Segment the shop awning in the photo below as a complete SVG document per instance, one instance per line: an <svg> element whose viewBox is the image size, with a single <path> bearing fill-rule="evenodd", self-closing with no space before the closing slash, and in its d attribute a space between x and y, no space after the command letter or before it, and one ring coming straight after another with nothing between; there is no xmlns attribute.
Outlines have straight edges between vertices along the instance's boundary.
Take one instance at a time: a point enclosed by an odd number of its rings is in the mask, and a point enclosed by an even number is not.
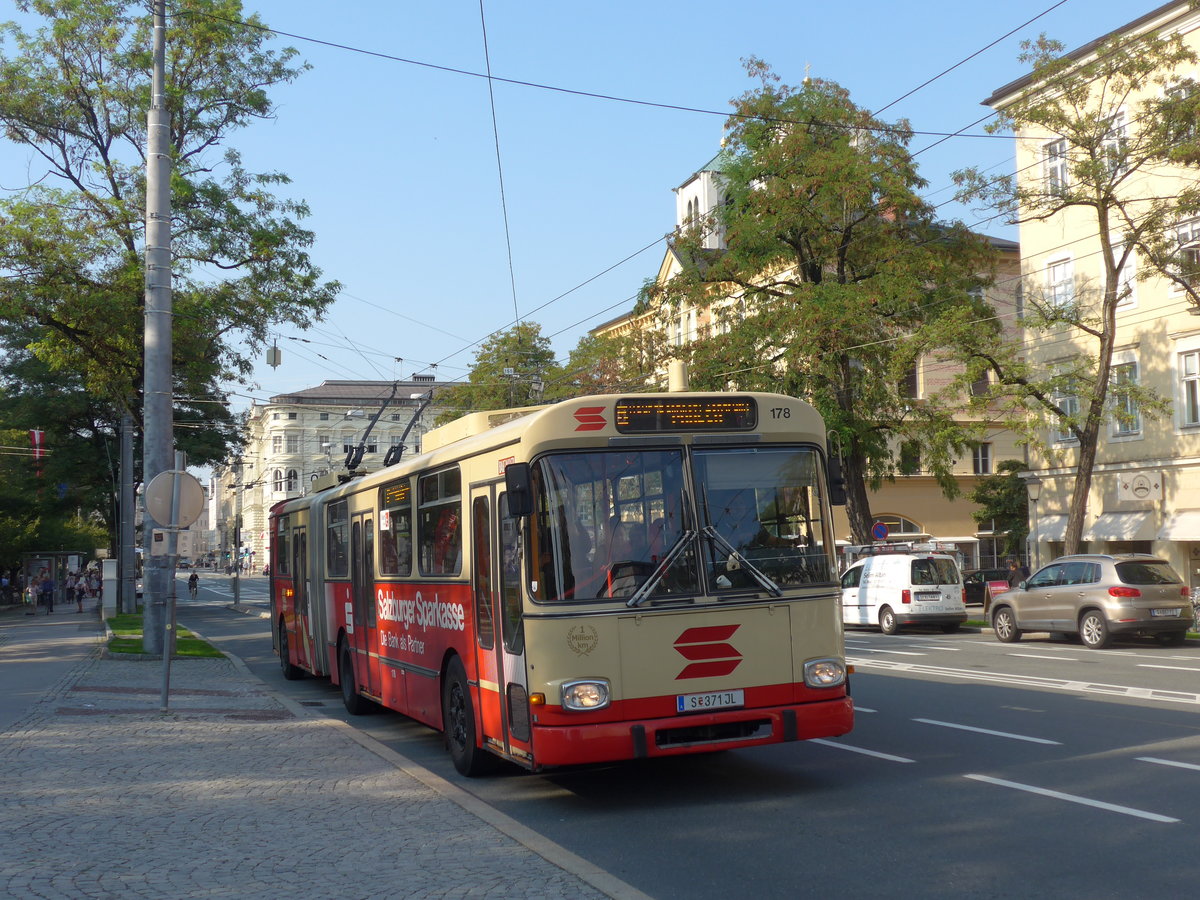
<svg viewBox="0 0 1200 900"><path fill-rule="evenodd" d="M1084 528L1082 539L1088 541L1148 541L1156 539L1152 511L1115 511L1102 513L1092 525Z"/></svg>
<svg viewBox="0 0 1200 900"><path fill-rule="evenodd" d="M1200 509L1180 509L1171 514L1158 532L1158 540L1185 541L1200 541Z"/></svg>
<svg viewBox="0 0 1200 900"><path fill-rule="evenodd" d="M1053 514L1039 517L1037 521L1036 535L1033 535L1038 543L1065 540L1066 527L1068 518L1066 514Z"/></svg>

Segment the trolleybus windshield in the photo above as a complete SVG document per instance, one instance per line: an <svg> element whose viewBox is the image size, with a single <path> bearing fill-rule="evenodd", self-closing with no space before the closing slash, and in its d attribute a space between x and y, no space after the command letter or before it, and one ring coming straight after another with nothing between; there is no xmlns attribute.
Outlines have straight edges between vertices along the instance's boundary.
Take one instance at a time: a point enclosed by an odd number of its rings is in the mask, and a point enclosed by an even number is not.
<svg viewBox="0 0 1200 900"><path fill-rule="evenodd" d="M767 590L773 593L791 585L830 582L828 523L822 520L821 490L824 483L820 457L812 447L758 447L753 448L612 450L547 455L533 465L534 519L530 545L529 588L533 601L547 603L578 602L615 598L684 599L701 595Z"/></svg>

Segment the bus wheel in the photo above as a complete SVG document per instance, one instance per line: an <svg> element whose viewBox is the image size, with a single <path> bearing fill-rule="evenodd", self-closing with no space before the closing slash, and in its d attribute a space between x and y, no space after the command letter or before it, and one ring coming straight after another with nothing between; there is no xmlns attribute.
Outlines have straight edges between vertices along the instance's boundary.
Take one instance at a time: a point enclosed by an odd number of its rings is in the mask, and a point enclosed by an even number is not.
<svg viewBox="0 0 1200 900"><path fill-rule="evenodd" d="M488 768L489 754L476 745L475 719L465 671L461 660L455 656L448 665L442 692L443 724L446 745L456 770L461 774L469 777L481 774Z"/></svg>
<svg viewBox="0 0 1200 900"><path fill-rule="evenodd" d="M278 629L278 643L280 664L283 677L287 680L300 680L304 674L303 670L291 662L288 634L284 623L281 619Z"/></svg>
<svg viewBox="0 0 1200 900"><path fill-rule="evenodd" d="M352 659L349 647L343 644L339 659L339 678L344 706L351 715L362 715L368 712L370 703L357 692Z"/></svg>

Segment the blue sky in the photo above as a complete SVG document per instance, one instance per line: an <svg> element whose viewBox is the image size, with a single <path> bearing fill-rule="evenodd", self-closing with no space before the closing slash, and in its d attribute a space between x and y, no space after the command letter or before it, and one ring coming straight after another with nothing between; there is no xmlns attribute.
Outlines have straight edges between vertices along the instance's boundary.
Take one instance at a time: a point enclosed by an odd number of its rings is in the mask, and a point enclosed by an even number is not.
<svg viewBox="0 0 1200 900"><path fill-rule="evenodd" d="M298 0L248 0L268 26L299 37L280 37L314 67L295 83L275 90L279 117L241 132L233 140L251 170L279 170L294 179L289 192L311 204L315 262L346 289L326 321L310 332L280 331L281 366L258 365L256 389L234 394L234 407L330 379L407 377L436 363L440 379L464 378L479 340L522 316L540 322L562 360L588 328L629 309L641 282L655 274L664 250L660 238L674 225L674 188L716 152L730 99L753 87L739 61L752 54L768 61L787 83L798 84L806 72L846 86L857 104L876 111L1056 4L1058 0L1012 0L1003 4L932 0L907 5L879 0L744 0L739 4L694 0L588 3L540 0L484 0L490 69L495 76L614 96L716 111L713 115L603 100L511 84L493 83L512 263L510 274L487 80L309 42L299 36L478 74L486 71L480 0L346 0L337 4ZM1102 0L1066 0L1037 21L883 112L884 119L908 118L917 132L957 132L988 113L979 101L1025 71L1016 59L1019 41L1044 31L1073 48L1159 5ZM956 137L918 156L933 202L951 199L949 172L967 165L1011 172L1012 143L995 137ZM562 295L652 243L651 248L559 299ZM940 139L918 134L911 147L920 150ZM946 206L943 213L972 222L969 211ZM989 224L979 230L1015 238L1013 231Z"/></svg>

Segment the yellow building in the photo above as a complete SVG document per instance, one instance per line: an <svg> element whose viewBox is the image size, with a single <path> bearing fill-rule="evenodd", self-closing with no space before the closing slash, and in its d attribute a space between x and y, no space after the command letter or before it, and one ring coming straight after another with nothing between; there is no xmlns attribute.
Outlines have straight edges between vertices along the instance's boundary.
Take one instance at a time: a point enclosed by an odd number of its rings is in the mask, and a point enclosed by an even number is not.
<svg viewBox="0 0 1200 900"><path fill-rule="evenodd" d="M1149 168L1130 163L1149 122L1141 103L1171 99L1179 81L1197 78L1200 68L1194 62L1132 92L1122 93L1115 82L1094 80L1087 113L1105 129L1090 146L1078 133L1073 141L1066 127L1018 126L1015 136L1018 185L1051 196L1063 196L1089 178L1087 166L1108 160L1126 214L1110 218L1117 250L1109 263L1119 275L1119 292L1108 299L1115 309L1109 414L1101 430L1080 548L1097 552L1152 552L1169 559L1181 573L1189 573L1193 587L1200 586L1200 317L1184 283L1165 277L1136 251L1122 269L1118 267L1126 223L1144 221L1153 198L1171 198L1196 185L1197 172L1159 165ZM1105 262L1096 210L1073 205L1035 219L1027 201L1019 231L1026 304L1039 303L1044 310L1076 306L1096 316L1102 311ZM1031 494L1042 563L1062 552L1079 453L1078 440L1049 414L1040 433L1045 445L1029 457L1038 485ZM1200 12L1184 0L1163 5L1116 31L1065 55L1074 68L1087 64L1110 38L1134 38L1145 43L1147 34L1179 35L1192 50L1200 52ZM1078 354L1096 355L1096 341L1075 326L1026 329L1024 339L1027 358L1048 373ZM1003 113L1014 109L1026 99L1057 96L1061 81L1047 87L1028 75L998 89L984 102ZM1176 242L1180 259L1195 262L1200 244L1200 218L1166 221L1147 238ZM1150 388L1170 403L1165 415L1157 415L1122 393L1123 383ZM1061 389L1055 401L1062 410L1077 415L1088 399ZM1196 273L1175 272L1189 281Z"/></svg>

